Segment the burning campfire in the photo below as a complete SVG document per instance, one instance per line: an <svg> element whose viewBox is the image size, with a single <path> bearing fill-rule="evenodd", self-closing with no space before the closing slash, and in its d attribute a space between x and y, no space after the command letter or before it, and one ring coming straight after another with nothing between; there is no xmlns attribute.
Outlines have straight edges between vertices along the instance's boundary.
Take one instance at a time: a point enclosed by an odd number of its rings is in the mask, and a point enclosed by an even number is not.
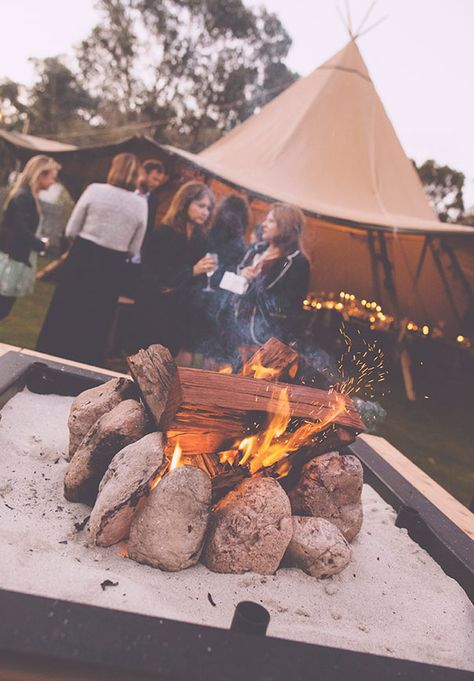
<svg viewBox="0 0 474 681"><path fill-rule="evenodd" d="M236 573L251 571L272 575L281 564L300 567L309 574L322 578L340 572L351 561L350 543L362 525L362 466L356 457L336 452L354 439L364 427L349 397L334 390L325 391L301 385L305 367L296 352L273 338L250 358L238 375L177 367L167 349L155 345L128 358L133 380L119 378L80 394L74 401L69 418L70 440L70 461L65 478L65 497L71 501L82 501L93 506L88 527L95 544L106 547L128 539L128 557L164 570L178 570L193 566L200 560L212 571Z"/></svg>

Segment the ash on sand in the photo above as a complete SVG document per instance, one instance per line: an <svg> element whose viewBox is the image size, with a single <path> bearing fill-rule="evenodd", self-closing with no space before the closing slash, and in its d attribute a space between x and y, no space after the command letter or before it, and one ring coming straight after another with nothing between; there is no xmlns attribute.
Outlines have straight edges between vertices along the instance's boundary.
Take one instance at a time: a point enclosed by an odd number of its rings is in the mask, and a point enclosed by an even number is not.
<svg viewBox="0 0 474 681"><path fill-rule="evenodd" d="M25 390L11 399L3 409L0 425L1 474L0 481L0 532L2 551L0 574L2 588L172 619L228 628L236 605L241 599L261 602L271 613L268 635L465 669L474 670L474 639L473 608L461 587L444 573L428 554L409 539L405 530L394 527L395 512L366 484L363 491L364 526L352 545L353 559L348 568L331 579L318 580L295 568L280 569L275 575L263 577L252 573L241 575L214 574L201 564L178 573L167 573L123 558L124 547L119 545L106 549L93 546L87 530L78 532L74 526L90 514L90 507L69 503L63 498L63 484L68 446L67 421L72 398L34 395ZM103 589L100 584L113 582L115 587ZM210 591L215 606L207 599Z"/></svg>

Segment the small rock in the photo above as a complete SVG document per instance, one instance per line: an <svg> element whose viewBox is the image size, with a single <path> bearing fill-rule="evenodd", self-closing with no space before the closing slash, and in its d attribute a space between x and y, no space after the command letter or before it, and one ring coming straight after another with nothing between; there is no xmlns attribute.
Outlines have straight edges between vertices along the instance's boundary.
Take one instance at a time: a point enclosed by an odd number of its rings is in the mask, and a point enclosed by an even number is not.
<svg viewBox="0 0 474 681"><path fill-rule="evenodd" d="M184 466L175 469L166 474L149 496L144 508L134 517L130 529L128 548L129 558L167 571L178 571L194 565L199 561L206 530L211 502L211 482L209 476L198 467Z"/></svg>
<svg viewBox="0 0 474 681"><path fill-rule="evenodd" d="M334 451L311 460L303 467L299 481L296 487L289 492L289 496L293 514L300 516L309 516L327 519L341 530L347 540L351 541L358 533L362 525L362 505L360 500L363 483L363 471L361 463L355 456L349 455L342 456Z"/></svg>
<svg viewBox="0 0 474 681"><path fill-rule="evenodd" d="M96 498L100 482L114 456L124 447L141 438L145 434L146 422L145 412L141 404L133 400L125 400L99 419L82 441L73 458L69 463L64 482L64 494L69 501L82 502L92 505Z"/></svg>
<svg viewBox="0 0 474 681"><path fill-rule="evenodd" d="M293 516L293 536L290 542L285 555L285 563L300 568L310 575L319 578L328 577L339 573L348 565L351 559L351 548L341 532L331 523L324 519L320 518Z"/></svg>
<svg viewBox="0 0 474 681"><path fill-rule="evenodd" d="M252 478L243 482L218 502L211 515L207 538L201 561L212 571L226 573L243 573L249 571L265 574L273 574L277 569L284 554L292 535L291 511L289 500L283 489L276 480L269 478Z"/></svg>
<svg viewBox="0 0 474 681"><path fill-rule="evenodd" d="M123 400L136 396L137 392L134 383L127 378L121 377L111 380L99 386L84 391L73 400L68 421L70 437L69 444L69 458L72 458L82 440L99 418L110 411Z"/></svg>

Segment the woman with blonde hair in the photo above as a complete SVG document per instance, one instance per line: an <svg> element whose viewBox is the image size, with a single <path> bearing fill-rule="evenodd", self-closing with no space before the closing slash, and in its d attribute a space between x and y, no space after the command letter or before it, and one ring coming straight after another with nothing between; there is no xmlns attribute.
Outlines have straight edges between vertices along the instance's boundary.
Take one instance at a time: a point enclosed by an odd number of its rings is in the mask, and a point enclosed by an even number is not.
<svg viewBox="0 0 474 681"><path fill-rule="evenodd" d="M8 316L17 298L33 292L35 281L37 253L43 252L48 244L48 238L40 239L35 236L40 219L41 210L38 198L39 192L47 189L55 182L60 165L52 158L38 154L30 159L10 191L5 202L0 257L0 320Z"/></svg>
<svg viewBox="0 0 474 681"><path fill-rule="evenodd" d="M298 340L303 298L307 293L310 269L309 263L302 251L301 238L304 225L304 215L299 208L283 203L274 203L262 224L262 241L256 243L248 250L236 271L248 281L248 288L245 294L238 298L234 311L235 322L241 333L240 340L246 344L261 345L273 336L287 343Z"/></svg>
<svg viewBox="0 0 474 681"><path fill-rule="evenodd" d="M116 305L127 256L139 255L145 233L147 220L147 204L142 198L134 193L141 168L138 158L134 154L123 153L114 157L105 183L95 183L88 186L76 204L66 228L66 236L75 240L62 270L58 284L37 343L37 349L47 353L92 364L102 365L105 360L106 345Z"/></svg>
<svg viewBox="0 0 474 681"><path fill-rule="evenodd" d="M204 286L206 273L211 273L217 268L214 258L206 254L208 250L206 231L211 219L214 206L214 198L210 189L202 182L192 181L183 185L175 195L161 225L154 228L150 234L142 264L142 278L136 304L138 338L135 339L134 349L156 343L166 346L175 355L181 350L188 352L193 351L203 330L199 310L200 291Z"/></svg>

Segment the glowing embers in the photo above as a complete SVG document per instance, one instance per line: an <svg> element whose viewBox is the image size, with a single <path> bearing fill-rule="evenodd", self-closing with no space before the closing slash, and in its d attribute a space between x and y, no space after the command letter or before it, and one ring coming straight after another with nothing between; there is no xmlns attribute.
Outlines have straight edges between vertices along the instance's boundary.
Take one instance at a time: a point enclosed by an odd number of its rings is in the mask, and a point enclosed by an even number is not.
<svg viewBox="0 0 474 681"><path fill-rule="evenodd" d="M288 474L291 468L291 464L286 457L307 445L314 444L315 437L329 426L346 408L346 401L342 396L332 391L330 410L313 415L314 421L292 420L287 386L283 388L274 386L272 390L272 398L268 408L268 424L255 434L246 437L237 443L234 449L221 452L219 456L219 462L246 467L251 475L259 474L263 469L274 467L272 473L275 477L282 477Z"/></svg>

